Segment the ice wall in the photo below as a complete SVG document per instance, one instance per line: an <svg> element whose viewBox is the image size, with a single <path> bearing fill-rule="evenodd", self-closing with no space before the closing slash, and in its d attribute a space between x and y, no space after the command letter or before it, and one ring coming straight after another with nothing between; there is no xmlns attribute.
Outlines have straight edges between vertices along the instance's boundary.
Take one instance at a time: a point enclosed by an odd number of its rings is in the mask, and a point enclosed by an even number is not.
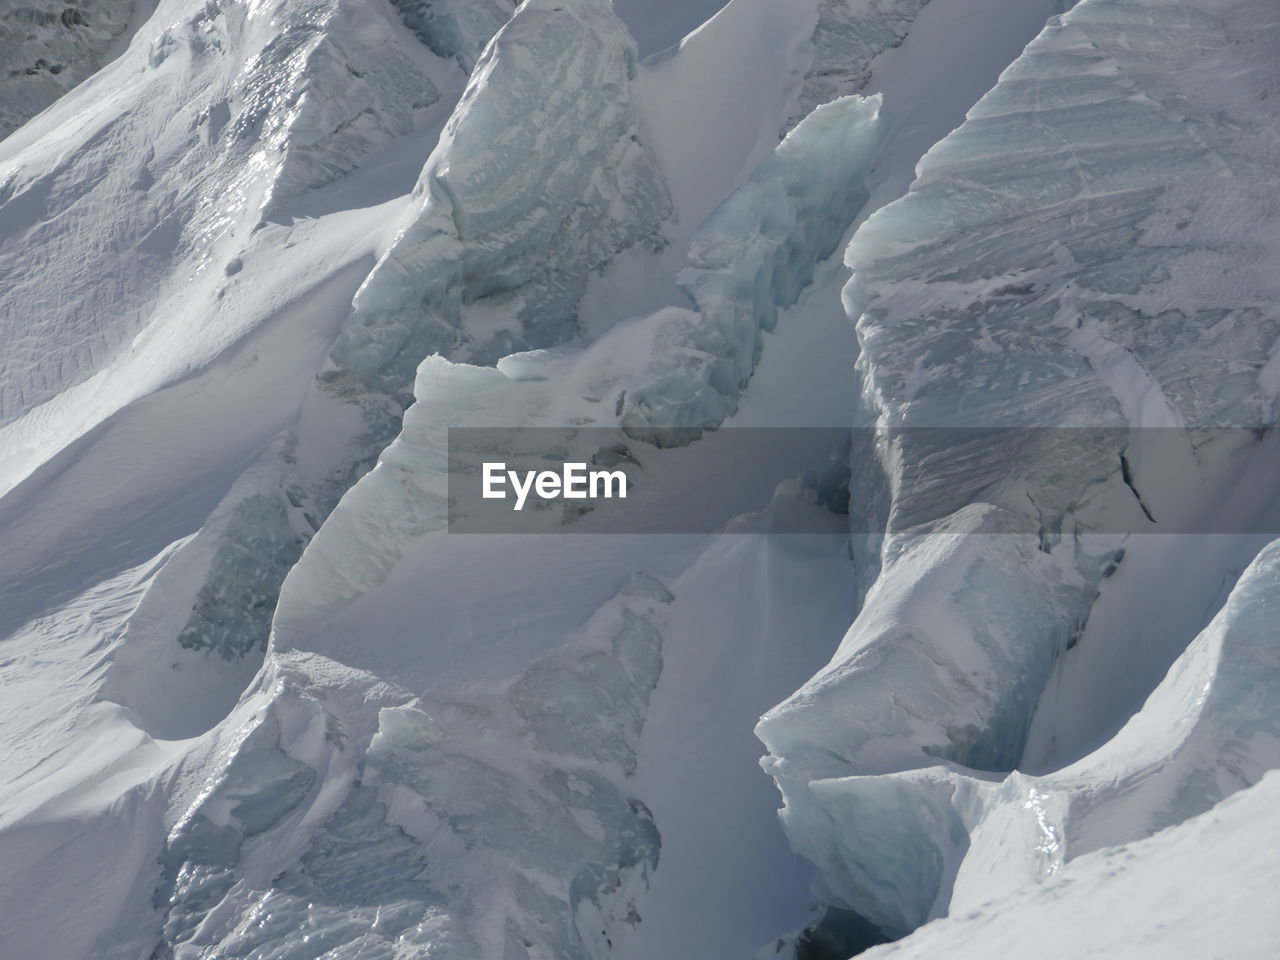
<svg viewBox="0 0 1280 960"><path fill-rule="evenodd" d="M357 296L353 314L333 351L332 382L360 381L406 393L418 362L430 352L486 364L519 349L552 346L581 333L576 310L590 276L620 251L640 243L658 247L670 204L661 172L644 144L629 90L636 69L635 46L605 0L524 4L487 50L455 115L418 181L418 208Z"/></svg>
<svg viewBox="0 0 1280 960"><path fill-rule="evenodd" d="M662 175L643 142L629 92L635 65L634 45L605 2L587 0L565 5L526 3L489 46L417 184L414 204L394 240L361 288L299 425L268 457L264 470L277 474L272 490L256 478L243 480L228 497L222 544L180 642L233 654L265 644L277 589L304 545L350 485L370 468L399 430L418 364L431 353L488 362L521 346L551 346L581 332L577 309L589 277L627 247L662 244L661 225L671 211Z"/></svg>
<svg viewBox="0 0 1280 960"><path fill-rule="evenodd" d="M1138 841L1204 813L1229 796L1260 782L1267 772L1280 766L1280 717L1271 695L1280 676L1280 660L1275 655L1271 628L1280 598L1280 544L1272 543L1246 570L1221 611L1189 646L1135 716L1114 738L1079 762L1044 777L1015 772L1000 781L957 765L916 772L904 784L900 778L856 777L814 784L814 789L847 805L846 812L868 823L868 799L887 789L906 790L923 783L930 804L905 823L900 810L878 814L910 837L894 851L876 847L877 857L900 865L919 861L903 852L924 847L932 869L923 888L945 896L927 908L956 916L1059 875L1071 859Z"/></svg>
<svg viewBox="0 0 1280 960"><path fill-rule="evenodd" d="M576 635L505 683L477 685L425 700L321 658L284 656L267 671L253 712L242 710L248 732L229 735L218 777L195 800L168 836L164 857L165 879L155 901L165 920L157 956L352 960L422 951L444 958L527 957L604 958L617 925L636 922L634 901L658 859L660 840L648 810L625 789L651 694L661 673L666 609L674 597L653 577L637 574Z"/></svg>
<svg viewBox="0 0 1280 960"><path fill-rule="evenodd" d="M816 22L811 38L810 60L803 76L796 109L786 125L788 129L809 113L816 106L850 94L861 93L870 79L877 58L901 44L928 0L818 0Z"/></svg>
<svg viewBox="0 0 1280 960"><path fill-rule="evenodd" d="M435 54L445 58L456 58L464 70L470 72L489 40L511 16L516 4L511 0L392 0L405 22Z"/></svg>
<svg viewBox="0 0 1280 960"><path fill-rule="evenodd" d="M670 311L659 335L661 342L648 368L620 398L622 425L642 438L652 428L715 428L736 410L739 394L753 373L764 345L764 334L775 327L778 310L793 306L811 281L817 264L831 254L868 197L864 181L879 141L879 98L848 97L818 108L796 127L744 183L703 223L691 240L688 266L679 275L679 285L691 299L697 312Z"/></svg>
<svg viewBox="0 0 1280 960"><path fill-rule="evenodd" d="M1018 762L1034 703L1056 657L1066 649L1088 605L1089 586L1073 568L1041 549L1035 537L1020 532L1009 512L977 503L960 510L924 535L899 535L887 541L885 569L866 597L864 608L829 665L788 699L765 715L756 731L771 753L763 762L783 793L782 821L795 848L820 867L819 893L823 900L854 911L890 937L900 937L929 919L961 831L951 804L952 785L928 772L940 763L958 763L978 770L1007 771Z"/></svg>
<svg viewBox="0 0 1280 960"><path fill-rule="evenodd" d="M851 240L846 260L855 273L845 296L863 347L859 366L868 421L891 427L1262 425L1275 419L1276 283L1265 266L1279 215L1263 130L1271 123L1275 22L1258 3L1161 4L1086 0L1046 28L953 133L926 154L908 195L874 214ZM866 450L855 464L863 510L903 531L884 540L864 565L882 572L833 663L762 721L759 730L784 798L783 820L795 844L823 868L822 894L900 936L947 907L950 873L964 854L986 786L1018 763L1042 686L1077 647L1124 649L1132 638L1089 632L1086 623L1101 580L1133 557L1097 518L1141 505L1155 517L1210 518L1221 495L1260 512L1269 493L1251 502L1230 463L1250 451L1226 452L1202 432L1176 462L1145 460L1139 437L1100 434L1073 450L1068 430L992 437L975 447L951 445L944 430ZM1038 535L999 533L1001 517L1024 519ZM1153 817L1133 837L1157 828L1154 794L1144 795ZM1032 822L1024 848L1035 848L1045 834ZM1121 719L1138 702L1105 706ZM946 775L955 763L969 769L961 782ZM1017 802L1034 812L1037 797L1021 793ZM1184 644L1201 624L1188 622Z"/></svg>

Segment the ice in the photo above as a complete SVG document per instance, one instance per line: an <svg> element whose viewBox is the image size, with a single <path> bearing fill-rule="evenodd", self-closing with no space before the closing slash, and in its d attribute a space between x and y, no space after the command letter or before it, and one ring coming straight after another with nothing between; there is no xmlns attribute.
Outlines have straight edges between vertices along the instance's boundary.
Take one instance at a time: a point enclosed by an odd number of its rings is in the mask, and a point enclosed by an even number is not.
<svg viewBox="0 0 1280 960"><path fill-rule="evenodd" d="M661 244L660 227L670 210L661 174L638 137L637 119L626 93L635 67L633 45L606 5L593 2L567 9L529 3L505 26L483 59L418 181L415 204L384 257L363 284L333 348L330 361L296 425L228 495L207 538L217 538L217 551L180 642L235 657L264 645L279 586L305 545L348 487L370 468L397 431L419 361L435 352L490 361L518 345L551 345L580 333L577 306L590 275L628 246ZM559 131L553 140L573 151L538 151L551 128ZM560 57L565 48L576 51L573 62Z"/></svg>
<svg viewBox="0 0 1280 960"><path fill-rule="evenodd" d="M932 779L951 800L955 851L964 851L945 907L958 916L989 901L1058 876L1071 861L1099 850L1116 850L1198 816L1233 794L1259 783L1268 771L1280 767L1280 716L1270 701L1279 668L1269 638L1280 593L1280 544L1271 544L1247 569L1219 614L1189 646L1135 716L1114 738L1079 762L1044 777L1014 772L1000 784L959 768L936 772ZM846 789L861 794L860 781L850 780ZM947 832L935 829L932 834L941 841Z"/></svg>
<svg viewBox="0 0 1280 960"><path fill-rule="evenodd" d="M456 58L465 71L470 72L490 39L510 17L515 7L513 0L391 0L407 24L435 54L445 58Z"/></svg>
<svg viewBox="0 0 1280 960"><path fill-rule="evenodd" d="M248 17L242 5L190 4L190 9L147 21L125 55L22 130L0 142L0 222L4 223L0 260L8 308L0 323L10 353L0 381L0 424L10 422L129 358L129 347L180 335L191 339L190 352L225 349L244 329L230 310L205 330L172 329L177 308L164 297L177 277L196 286L185 291L183 305L225 295L224 266L242 257L265 213L280 214L282 204L354 167L379 147L410 130L424 106L437 98L426 51L393 36L399 25L364 5L328 0L312 11L285 4ZM54 408L44 412L48 430L84 432L134 396L125 388L110 392L112 407L96 392L89 411ZM22 258L35 245L46 251L41 272L30 271ZM127 76L127 96L106 96L105 86ZM155 370L131 379L155 385ZM121 250L129 250L129 270L120 269ZM103 222L98 215L105 206L117 212ZM143 101L154 106L150 111L130 109Z"/></svg>
<svg viewBox="0 0 1280 960"><path fill-rule="evenodd" d="M871 78L878 59L902 43L927 0L891 0L887 3L868 0L818 0L816 24L810 39L810 61L803 77L797 109L787 123L789 129L816 106L844 96L863 92Z"/></svg>
<svg viewBox="0 0 1280 960"><path fill-rule="evenodd" d="M946 760L982 770L1007 771L1017 763L1025 740L1028 718L1054 661L1066 647L1091 597L1085 581L1042 550L1034 536L1015 533L1009 515L989 505L972 505L923 536L900 535L887 542L885 567L830 665L762 719L756 733L771 751L763 765L777 780L785 802L781 817L794 847L821 867L820 893L826 901L857 912L890 937L901 936L928 920L943 882L955 825L946 780L917 772Z"/></svg>
<svg viewBox="0 0 1280 960"><path fill-rule="evenodd" d="M1265 423L1273 401L1256 386L1274 341L1274 329L1257 321L1252 296L1270 286L1260 268L1263 245L1246 241L1239 257L1227 252L1242 218L1262 224L1275 214L1260 194L1269 178L1259 167L1265 146L1250 131L1215 131L1219 95L1197 87L1179 73L1215 70L1250 17L1248 4L1235 5L1241 26L1226 29L1195 7L1174 13L1153 5L1095 2L1080 4L1033 43L956 131L926 154L909 195L877 213L855 237L846 256L856 275L847 297L852 311L859 314L868 387L890 414L910 401L912 422L952 423L959 389L965 392L960 422L987 422L1016 407L1023 423L1098 423L1114 403L1130 423ZM984 333L1001 349L965 354L955 332L980 315ZM1225 379L1207 375L1226 352L1239 361ZM1266 83L1258 65L1240 87ZM903 349L928 338L937 345L929 352ZM1187 35L1176 43L1167 37L1175 20ZM1253 108L1236 100L1230 106L1247 117ZM935 296L940 302L925 316L920 306ZM1243 197L1257 197L1257 206L1247 210ZM1224 269L1238 284L1222 282Z"/></svg>
<svg viewBox="0 0 1280 960"><path fill-rule="evenodd" d="M1271 637L1280 598L1280 543L1271 543L1244 572L1220 612L1171 667L1167 675L1129 723L1104 746L1064 770L1039 778L1028 778L1034 790L1047 796L1064 795L1069 799L1060 828L1067 858L1101 848L1142 838L1205 811L1230 794L1258 782L1267 771L1280 767L1280 715L1271 693L1280 677Z"/></svg>
<svg viewBox="0 0 1280 960"><path fill-rule="evenodd" d="M629 90L637 66L633 41L604 0L563 3L526 2L488 48L454 117L417 183L417 209L357 296L353 315L333 351L335 383L350 379L390 383L405 391L420 360L435 351L459 360L490 363L515 350L555 345L583 332L575 310L590 276L623 250L636 244L661 245L660 229L671 209L662 175L643 142Z"/></svg>
<svg viewBox="0 0 1280 960"><path fill-rule="evenodd" d="M819 712L831 690L811 684L805 692L811 703L785 704L761 723L760 734L772 746L807 721L825 750L842 749L850 761L808 753L794 740L782 760L767 761L788 799L782 817L794 844L821 867L820 894L833 903L853 910L890 937L899 937L937 915L957 915L1059 874L1068 861L1097 850L1139 840L1205 812L1230 794L1259 782L1267 771L1280 766L1280 716L1268 702L1278 669L1267 638L1280 593L1280 545L1273 544L1247 570L1220 614L1190 646L1135 717L1112 740L1076 764L1046 776L986 773L971 757L943 755L949 763L894 772L895 759L862 744L861 753L821 735L825 724L846 724L862 733L876 719L891 730L885 741L916 739L909 714L928 702L917 695L906 708L904 676L929 677L930 669L894 670L881 655L875 669L856 674L868 688L844 693L868 718L858 717L847 706L837 719ZM891 589L892 567L867 599L874 604L882 584ZM937 705L926 705L930 716L944 715ZM884 693L871 685L889 679ZM902 702L881 704L875 694ZM953 644L947 653L964 656Z"/></svg>
<svg viewBox="0 0 1280 960"><path fill-rule="evenodd" d="M738 397L759 360L766 332L773 330L779 309L793 306L812 279L816 265L830 255L868 197L863 182L879 140L878 98L849 97L815 109L707 220L691 239L688 267L679 274L679 284L695 305L697 313L672 311L658 336L663 340L644 379L625 393L620 422L634 435L643 436L654 428L715 428L737 409Z"/></svg>
<svg viewBox="0 0 1280 960"><path fill-rule="evenodd" d="M634 900L658 860L660 841L648 810L625 792L650 697L660 677L669 592L659 581L642 573L632 578L571 640L536 661L511 681L452 690L448 695L378 708L388 695L371 688L360 708L358 690L347 689L339 700L312 698L324 679L303 663L283 669L263 717L234 744L218 780L201 794L169 836L164 857L166 882L156 901L165 911L164 941L176 959L205 955L288 958L392 956L419 945L443 957L508 956L603 956L611 928L634 920ZM345 769L361 746L347 742L368 720L370 709L377 723L350 780L314 790L319 768ZM268 885L254 872L255 850L294 851ZM295 685L310 673L305 695Z"/></svg>
<svg viewBox="0 0 1280 960"><path fill-rule="evenodd" d="M1090 535L1131 498L1159 520L1212 523L1225 500L1265 528L1272 495L1250 482L1273 471L1263 449L1205 432L1160 455L1137 433L1097 434L1073 452L1071 431L1044 431L1031 443L992 438L972 449L942 430L868 450L855 459L856 508L930 535L903 533L869 543L863 568L879 574L849 635L829 666L763 720L759 729L784 798L783 820L794 843L823 869L819 892L897 937L938 915L1052 873L1086 820L1072 792L1117 804L1100 820L1136 839L1210 805L1227 785L1251 783L1275 758L1245 762L1234 776L1221 758L1205 764L1221 782L1211 787L1196 775L1129 794L1100 783L1064 791L1011 770L1025 761L1034 717L1037 753L1102 764L1126 737L1095 750L1140 705L1174 657L1198 632L1231 560L1198 544L1170 556L1156 539ZM874 213L852 238L845 304L857 322L866 421L888 426L1197 426L1269 423L1276 403L1267 376L1279 332L1256 309L1276 288L1264 265L1277 214L1254 110L1268 79L1275 25L1256 3L1188 7L1086 0L1047 27L954 132L928 151L908 195ZM1164 606L1177 614L1147 616L1170 632L1157 643L1129 632L1113 597L1128 585L1127 609ZM1149 748L1170 719L1158 705L1141 741ZM978 853L982 829L1007 838L996 854ZM1039 536L1013 535L1018 515L1039 524ZM1193 599L1169 599L1170 584L1187 584ZM1037 716L1044 689L1053 707ZM1235 553L1257 549L1242 537Z"/></svg>
<svg viewBox="0 0 1280 960"><path fill-rule="evenodd" d="M1087 0L1048 28L975 108L1059 0L619 1L645 61L604 0L164 2L59 74L14 76L0 97L107 64L0 142L0 616L1 805L0 954L73 960L392 960L396 957L665 960L787 955L787 933L804 927L814 872L821 918L796 947L842 955L893 935L906 955L1113 951L1273 953L1264 822L1277 736L1269 644L1280 558L1255 537L1098 535L1107 522L1273 529L1277 444L1199 428L1272 423L1280 388L1276 317L1275 14L1271 0ZM1112 425L1093 440L906 437L855 449L850 477L854 523L893 521L891 537L856 537L794 480L744 498L736 483L712 495L744 512L724 537L568 536L552 510L540 536L464 536L447 531L449 427L618 426L638 433L674 422L706 431L678 450L630 443L650 497L711 462L724 425ZM1127 429L1134 424L1198 427L1173 454ZM785 805L783 830L752 724L778 700L759 728ZM790 539L760 532L785 513L824 533ZM784 457L795 476L823 465Z"/></svg>
<svg viewBox="0 0 1280 960"><path fill-rule="evenodd" d="M960 958L1028 954L1059 960L1094 954L1148 960L1211 955L1229 942L1231 955L1256 960L1274 956L1280 941L1268 904L1279 878L1272 850L1276 842L1274 810L1280 779L1274 772L1252 789L1240 793L1212 811L1157 836L1135 843L1098 851L1067 865L1060 874L1039 885L1029 885L929 925L904 941L867 952L868 960L929 958L941 955Z"/></svg>

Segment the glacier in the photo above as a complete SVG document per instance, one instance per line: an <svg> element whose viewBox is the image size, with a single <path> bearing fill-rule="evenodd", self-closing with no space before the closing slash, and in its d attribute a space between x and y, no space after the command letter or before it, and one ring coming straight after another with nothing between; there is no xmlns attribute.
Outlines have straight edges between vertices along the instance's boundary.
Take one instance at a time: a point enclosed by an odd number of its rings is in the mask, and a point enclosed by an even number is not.
<svg viewBox="0 0 1280 960"><path fill-rule="evenodd" d="M1214 585L1185 606L1212 607L1219 574L1162 560L1160 537L1123 545L1102 520L1130 498L1154 520L1212 515L1216 497L1228 496L1264 530L1273 495L1251 491L1231 461L1243 456L1255 471L1268 471L1265 449L1226 450L1213 427L1266 425L1275 417L1270 370L1278 329L1256 310L1275 291L1264 265L1274 210L1253 112L1269 82L1275 27L1256 4L1232 4L1222 11L1085 0L1046 28L955 131L925 154L907 196L876 211L855 235L845 255L854 275L844 299L857 320L865 416L891 427L1018 426L1188 428L1181 457L1143 449L1142 433L1040 431L1041 450L1013 449L1025 433L994 434L981 452L945 446L946 429L902 436L866 453L884 466L868 469L866 509L889 517L898 533L864 546L876 577L860 615L832 662L758 727L785 800L783 817L794 842L822 865L820 894L897 938L965 901L963 885L971 858L981 858L976 820L991 782L1003 782L1003 805L1047 817L1047 826L1008 827L1009 843L1024 852L991 858L987 870L1040 848L1064 797L1113 790L1087 778L1058 794L1007 770L1068 762L1139 706L1169 666L1176 638L1144 647L1113 618L1090 616L1113 581L1163 563L1154 591L1199 574ZM1230 61L1241 91L1229 104L1190 78L1223 69ZM1041 533L998 535L1001 515L1027 515ZM917 467L932 458L957 464L945 486ZM1099 465L1088 489L1062 467L1081 461ZM1173 821L1157 818L1114 842L1138 839ZM1233 546L1237 563L1259 547L1255 536ZM967 532L952 556L938 557L955 531ZM1222 110L1239 111L1223 131ZM1072 437L1097 438L1078 451ZM1071 665L1088 661L1088 680Z"/></svg>
<svg viewBox="0 0 1280 960"><path fill-rule="evenodd" d="M816 106L850 94L862 92L872 79L876 60L901 44L927 0L899 0L887 3L874 3L863 0L820 0L816 8L816 20L809 43L810 61L804 74L795 114L787 122L791 125L805 116Z"/></svg>
<svg viewBox="0 0 1280 960"><path fill-rule="evenodd" d="M1275 955L1271 816L1279 738L1273 629L1280 579L1274 424L1280 392L1275 151L1280 27L1270 0L974 0L964 5L908 0L168 0L90 5L32 0L0 13L0 623L0 950L3 956L122 960L485 958L531 960L985 956L997 950L1125 956ZM728 520L716 533L610 534L610 510L536 510L526 533L467 534L452 528L450 429L496 426L484 458L621 459L648 509L698 483ZM760 459L782 479L715 475L739 428L776 431ZM849 436L830 450L792 441L814 426Z"/></svg>
<svg viewBox="0 0 1280 960"><path fill-rule="evenodd" d="M763 335L775 327L778 309L793 306L811 282L815 266L829 256L869 195L863 183L878 137L878 100L849 97L816 108L706 221L690 239L689 265L680 272L678 282L697 310L669 314L658 336L663 341L645 378L622 394L620 421L630 435L661 437L664 429L698 430L717 427L737 409L737 395L753 373L763 347Z"/></svg>
<svg viewBox="0 0 1280 960"><path fill-rule="evenodd" d="M476 3L464 3L459 0L393 0L393 5L399 10L404 21L434 53L443 58L456 58L462 69L470 73L488 42L503 24L510 18L515 6L510 0L482 0Z"/></svg>
<svg viewBox="0 0 1280 960"><path fill-rule="evenodd" d="M442 956L514 955L589 956L609 925L626 921L635 887L628 878L657 866L660 841L644 804L626 795L622 783L635 766L634 743L662 668L663 610L674 597L652 577L636 576L585 626L581 637L542 658L505 686L456 690L433 706L407 704L381 707L372 736L362 736L357 722L306 692L319 690L306 662L282 663L267 714L234 748L224 772L175 825L165 844L164 937L175 957L214 955L232 957L390 956L416 946ZM264 888L253 878L251 848L286 845L302 849L296 868ZM339 762L356 765L354 780L316 792L318 772ZM302 943L279 943L281 930L301 931Z"/></svg>
<svg viewBox="0 0 1280 960"><path fill-rule="evenodd" d="M638 243L661 244L659 229L668 208L660 173L636 137L636 117L621 94L634 68L634 51L621 25L590 3L576 15L527 3L494 40L491 53L477 65L455 113L414 187L415 207L360 288L297 422L259 469L276 480L245 476L220 509L228 515L205 587L178 641L192 648L212 648L231 658L264 646L280 583L340 496L372 463L396 433L419 360L434 353L481 360L518 345L550 346L577 333L576 308L589 276L622 250ZM568 155L550 155L542 168L525 170L523 182L511 180L509 163L493 144L494 130L522 115L528 143L503 145L520 157L555 124L597 133L597 149L575 151L580 168L567 166ZM577 46L597 55L561 74L544 71L572 28L579 31ZM508 305L518 305L519 331L487 332L474 344L468 328L486 329ZM504 179L512 194L496 198L490 185ZM539 249L555 267L539 267L530 254ZM631 211L609 197L617 193L633 198ZM552 104L549 113L527 113L538 102ZM570 246L545 248L552 239L566 237Z"/></svg>

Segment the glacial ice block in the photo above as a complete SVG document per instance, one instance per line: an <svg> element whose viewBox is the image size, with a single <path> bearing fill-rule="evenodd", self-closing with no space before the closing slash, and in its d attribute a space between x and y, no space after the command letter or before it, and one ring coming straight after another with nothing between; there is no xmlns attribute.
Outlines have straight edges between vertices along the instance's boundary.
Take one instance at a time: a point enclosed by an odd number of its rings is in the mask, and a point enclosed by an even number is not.
<svg viewBox="0 0 1280 960"><path fill-rule="evenodd" d="M332 351L331 381L337 387L352 380L404 393L421 358L435 352L459 360L488 363L517 350L556 345L582 332L576 311L590 276L621 251L636 244L662 245L660 227L671 211L663 174L642 139L629 87L637 67L634 43L606 0L528 0L496 36L475 69L465 94L418 182L416 210L356 297L353 314Z"/></svg>
<svg viewBox="0 0 1280 960"><path fill-rule="evenodd" d="M350 960L407 955L457 960L506 957L604 957L618 925L637 922L634 904L659 858L660 838L651 814L627 787L651 695L660 677L671 593L654 577L637 573L582 628L509 681L476 684L421 699L333 661L307 656L276 658L258 691L248 733L225 738L225 761L168 837L157 905L165 917L161 956Z"/></svg>
<svg viewBox="0 0 1280 960"><path fill-rule="evenodd" d="M405 22L434 53L445 58L455 58L466 72L470 72L489 40L511 16L516 4L513 0L392 0Z"/></svg>
<svg viewBox="0 0 1280 960"><path fill-rule="evenodd" d="M870 79L876 61L883 53L901 44L928 0L889 0L873 4L858 0L818 0L816 21L810 42L810 59L802 82L797 109L786 125L790 129L816 106L852 94L862 93Z"/></svg>
<svg viewBox="0 0 1280 960"><path fill-rule="evenodd" d="M264 643L275 592L304 545L349 487L370 469L400 429L419 363L434 353L489 363L520 346L550 346L579 334L578 303L592 274L624 249L643 242L658 246L670 206L662 174L642 141L630 94L636 52L627 31L602 0L575 0L561 4L526 2L488 46L439 143L423 169L409 213L390 248L363 283L296 428L265 456L262 470L277 474L276 489L241 483L218 514L227 531L182 642L234 654ZM396 84L376 73L377 89ZM266 549L266 559L246 560Z"/></svg>
<svg viewBox="0 0 1280 960"><path fill-rule="evenodd" d="M629 433L642 437L649 428L714 428L737 409L738 395L754 371L763 347L763 334L775 326L778 310L793 306L812 279L816 265L831 254L868 197L864 180L880 138L879 98L848 97L819 107L797 126L743 184L701 225L690 242L689 264L679 275L679 284L693 302L697 312L671 312L661 334L662 343L642 381L626 393L620 420Z"/></svg>
<svg viewBox="0 0 1280 960"><path fill-rule="evenodd" d="M950 895L934 909L955 915L1061 874L1067 862L1087 854L1139 841L1206 812L1226 798L1261 781L1268 771L1280 768L1280 711L1273 693L1280 682L1280 661L1273 642L1275 617L1280 604L1280 543L1272 542L1246 570L1215 619L1193 640L1140 710L1112 739L1070 767L1038 777L1015 771L1001 780L954 764L928 772L929 779L949 800L952 829L923 829L919 843L951 844L953 879L944 876ZM813 787L859 794L861 777Z"/></svg>
<svg viewBox="0 0 1280 960"><path fill-rule="evenodd" d="M1213 803L1230 784L1250 783L1266 765L1265 733L1240 755L1205 734L1212 761L1186 768L1170 758L1167 779L1148 781L1143 763L1128 764L1135 782L1118 791L1096 784L1065 792L1011 770L1019 763L1042 689L1078 642L1119 652L1111 663L1138 662L1143 654L1133 637L1087 626L1100 583L1122 563L1141 564L1143 553L1089 531L1093 508L1104 501L1142 503L1156 531L1165 508L1213 510L1243 452L1213 447L1211 427L1271 425L1276 412L1275 358L1280 330L1265 306L1277 293L1268 238L1276 235L1278 179L1263 130L1273 129L1275 19L1257 2L1162 3L1085 0L1046 27L958 128L925 154L908 195L869 216L847 248L846 310L856 319L866 422L890 427L988 427L1044 427L1051 442L1019 451L996 439L983 451L906 440L862 455L853 464L864 506L918 532L870 544L864 567L880 573L850 634L830 665L761 721L759 731L784 800L783 820L795 845L822 867L821 891L893 932L909 930L948 905L920 896L886 898L908 874L943 892L960 857L958 897L968 870L1010 884L1045 874L1084 824L1087 803L1112 804L1088 827L1104 843L1104 821L1136 838ZM1185 469L1146 461L1123 429L1081 458L1092 472L1062 470L1062 427L1190 427ZM919 841L888 857L876 839L896 826L871 800L894 778L920 823ZM1005 510L1039 523L1040 537L970 535L951 548L943 535L980 511L997 518ZM987 861L978 856L978 821L998 808L1013 818L1004 846ZM1105 703L1099 734L1139 704ZM951 815L924 816L950 788ZM1124 733L1083 763L1123 745ZM1185 644L1200 625L1188 622Z"/></svg>
<svg viewBox="0 0 1280 960"><path fill-rule="evenodd" d="M782 822L795 849L821 867L819 893L829 902L856 912L890 936L902 936L928 919L960 841L947 780L927 774L928 768L951 763L988 771L1007 771L1017 763L1040 689L1087 607L1088 584L1060 559L1041 551L1035 536L1014 532L1016 520L993 505L973 504L926 533L896 535L887 542L885 568L869 592L862 611L829 664L797 692L762 718L756 732L770 752L762 762L783 794Z"/></svg>

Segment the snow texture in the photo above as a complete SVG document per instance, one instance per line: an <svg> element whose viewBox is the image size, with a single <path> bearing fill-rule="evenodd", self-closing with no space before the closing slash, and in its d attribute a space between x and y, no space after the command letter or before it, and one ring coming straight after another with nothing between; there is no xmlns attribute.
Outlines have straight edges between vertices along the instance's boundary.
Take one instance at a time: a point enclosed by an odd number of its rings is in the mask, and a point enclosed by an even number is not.
<svg viewBox="0 0 1280 960"><path fill-rule="evenodd" d="M156 901L164 910L162 957L388 958L418 948L442 957L513 956L604 957L612 928L636 919L633 902L659 858L659 837L645 806L624 792L651 694L660 676L669 591L654 578L638 574L591 620L576 639L539 659L509 683L458 689L439 699L378 707L391 692L375 687L326 691L325 674L301 660L269 671L260 689L271 694L248 731L230 746L223 770L174 827L165 844L163 882ZM258 875L253 864L266 850L287 851L289 866L269 878ZM320 775L351 771L319 788Z"/></svg>
<svg viewBox="0 0 1280 960"><path fill-rule="evenodd" d="M130 0L84 4L55 0L9 0L0 7L0 63L4 64L0 87L0 140L101 67L127 41L130 27L152 4Z"/></svg>
<svg viewBox="0 0 1280 960"><path fill-rule="evenodd" d="M1274 438L1211 428L1273 424L1280 390L1275 112L1280 33L1272 0L1084 0L1060 19L1058 0L805 0L619 0L414 0L161 0L157 8L83 5L87 24L37 0L0 7L0 49L20 70L1 90L0 193L0 863L0 955L75 960L498 960L655 960L831 954L902 936L872 955L984 957L994 953L1275 956L1274 779L1280 548L1262 535L1118 536L1110 528L1276 530ZM720 425L942 427L853 450L849 479L855 524L891 522L890 536L855 536L809 489L831 452L774 453L783 483L754 476L707 491L736 516L723 536L562 536L594 515L538 510L542 536L460 536L447 532L450 426L531 426L692 427L698 440L671 450L628 440L641 495L660 499L715 462ZM958 434L949 427L1119 427L1114 433ZM767 534L782 515L811 520L815 536ZM588 459L583 430L552 455ZM1160 444L1135 427L1195 428Z"/></svg>

